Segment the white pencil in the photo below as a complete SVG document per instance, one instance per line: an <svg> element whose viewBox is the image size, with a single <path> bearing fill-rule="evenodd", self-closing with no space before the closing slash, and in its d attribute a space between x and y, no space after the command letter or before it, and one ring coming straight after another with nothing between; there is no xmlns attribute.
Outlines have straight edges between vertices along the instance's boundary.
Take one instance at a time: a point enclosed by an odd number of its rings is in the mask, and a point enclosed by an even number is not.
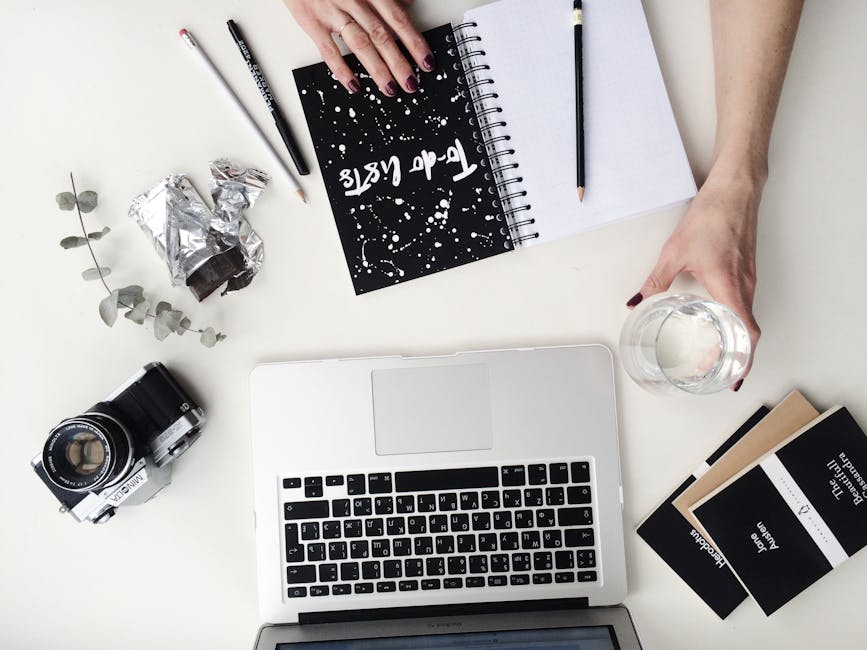
<svg viewBox="0 0 867 650"><path fill-rule="evenodd" d="M222 89L227 97L236 107L256 134L277 165L285 174L291 188L295 191L302 201L306 203L306 197L287 166L234 92L188 30L182 29L178 32L186 44L197 56L207 71Z"/></svg>

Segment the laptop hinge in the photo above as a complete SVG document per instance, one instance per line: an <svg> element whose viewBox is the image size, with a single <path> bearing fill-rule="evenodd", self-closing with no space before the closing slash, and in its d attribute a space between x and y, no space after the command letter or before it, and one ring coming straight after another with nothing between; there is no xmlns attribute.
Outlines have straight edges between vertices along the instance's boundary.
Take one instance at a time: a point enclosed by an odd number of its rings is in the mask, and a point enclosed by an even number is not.
<svg viewBox="0 0 867 650"><path fill-rule="evenodd" d="M508 601L480 603L449 604L443 605L386 608L299 613L299 625L392 619L481 614L494 614L545 610L545 611L588 608L588 597L564 599L549 599L526 601Z"/></svg>

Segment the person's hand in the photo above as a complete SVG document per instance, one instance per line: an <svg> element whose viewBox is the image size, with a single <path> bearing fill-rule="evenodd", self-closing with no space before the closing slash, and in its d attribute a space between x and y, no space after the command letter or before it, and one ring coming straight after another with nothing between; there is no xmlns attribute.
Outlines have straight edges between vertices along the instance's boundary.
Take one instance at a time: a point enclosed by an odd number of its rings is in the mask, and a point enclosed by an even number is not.
<svg viewBox="0 0 867 650"><path fill-rule="evenodd" d="M358 58L384 95L391 97L397 96L399 87L410 93L418 91L418 81L411 66L399 49L395 39L399 38L421 70L432 71L435 65L433 53L425 40L413 25L406 9L412 0L283 0L300 26L316 44L325 62L334 75L351 94L361 92L361 85L342 57L332 35L337 34Z"/></svg>
<svg viewBox="0 0 867 650"><path fill-rule="evenodd" d="M757 213L761 190L754 184L723 179L712 172L663 248L656 264L638 293L626 303L631 309L650 296L668 289L677 275L684 271L691 273L708 291L713 299L731 308L743 321L749 332L753 355L761 332L752 311L756 280L756 266L755 261ZM732 389L739 390L741 379ZM753 363L751 355L747 373Z"/></svg>

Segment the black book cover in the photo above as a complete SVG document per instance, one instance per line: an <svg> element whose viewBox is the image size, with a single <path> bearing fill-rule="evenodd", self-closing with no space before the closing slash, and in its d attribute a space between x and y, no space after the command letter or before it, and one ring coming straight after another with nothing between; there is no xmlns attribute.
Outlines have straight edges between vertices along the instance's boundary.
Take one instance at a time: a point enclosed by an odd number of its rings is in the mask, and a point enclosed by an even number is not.
<svg viewBox="0 0 867 650"><path fill-rule="evenodd" d="M826 414L794 438L692 510L763 611L769 615L867 544L867 438L846 408L839 408Z"/></svg>
<svg viewBox="0 0 867 650"><path fill-rule="evenodd" d="M723 557L680 513L671 502L697 479L690 475L637 529L637 533L720 618L725 619L748 595ZM762 406L706 460L710 466L733 446L769 413L769 408Z"/></svg>
<svg viewBox="0 0 867 650"><path fill-rule="evenodd" d="M477 126L478 120L468 90L451 25L444 25L423 33L437 60L436 71L417 73L420 89L411 95L402 91L394 99L382 95L354 55L343 57L360 81L363 91L352 96L334 79L324 62L297 69L293 73L355 290L359 294L498 254L512 248L491 172L491 164Z"/></svg>

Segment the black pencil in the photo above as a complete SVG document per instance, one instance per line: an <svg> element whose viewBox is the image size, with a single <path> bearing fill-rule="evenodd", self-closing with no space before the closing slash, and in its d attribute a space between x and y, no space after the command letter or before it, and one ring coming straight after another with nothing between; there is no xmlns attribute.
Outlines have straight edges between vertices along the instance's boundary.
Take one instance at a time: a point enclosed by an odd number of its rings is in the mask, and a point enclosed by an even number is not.
<svg viewBox="0 0 867 650"><path fill-rule="evenodd" d="M583 96L583 51L582 42L583 16L581 0L574 0L573 5L575 76L576 118L577 173L577 190L579 201L583 201L585 190L585 165L584 142L584 119Z"/></svg>
<svg viewBox="0 0 867 650"><path fill-rule="evenodd" d="M228 19L227 24L230 32L247 64L248 68L270 111L278 131L300 175L306 175L310 173L308 168L302 157L299 149L292 136L290 128L271 90L270 86L253 54L235 22Z"/></svg>

